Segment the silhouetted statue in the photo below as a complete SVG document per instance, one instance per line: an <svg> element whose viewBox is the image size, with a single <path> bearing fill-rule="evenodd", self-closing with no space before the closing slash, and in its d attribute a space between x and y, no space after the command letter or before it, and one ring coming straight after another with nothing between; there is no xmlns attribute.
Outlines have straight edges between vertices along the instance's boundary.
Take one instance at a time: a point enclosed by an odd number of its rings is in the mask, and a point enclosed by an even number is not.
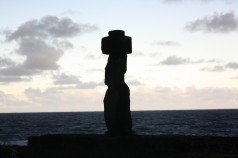
<svg viewBox="0 0 238 158"><path fill-rule="evenodd" d="M108 131L105 133L114 136L119 135L132 135L132 123L130 111L130 91L127 85L124 80L124 75L127 70L127 54L131 53L132 51L131 37L125 36L125 32L121 30L114 30L109 32L109 36L102 38L102 43L101 48L103 54L109 54L108 62L105 69L105 83L108 87L107 91L104 98L104 116L106 124Z"/></svg>

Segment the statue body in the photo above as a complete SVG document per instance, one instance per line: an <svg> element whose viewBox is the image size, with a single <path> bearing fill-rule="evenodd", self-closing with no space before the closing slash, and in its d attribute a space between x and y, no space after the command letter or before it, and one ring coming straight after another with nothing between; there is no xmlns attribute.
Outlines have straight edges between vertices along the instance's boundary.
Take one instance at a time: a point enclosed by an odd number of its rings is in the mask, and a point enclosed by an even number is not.
<svg viewBox="0 0 238 158"><path fill-rule="evenodd" d="M108 62L105 69L105 83L108 87L104 99L104 116L106 124L108 130L106 133L110 135L132 135L132 123L130 109L130 92L129 88L125 82L124 77L127 70L127 54L131 52L131 38L127 36L124 36L124 31L118 30L108 32L110 36L102 38L102 48L103 54L109 54Z"/></svg>
<svg viewBox="0 0 238 158"><path fill-rule="evenodd" d="M127 69L127 55L125 54L120 56L115 56L111 55L109 56L107 65L105 69L105 83L108 87L106 94L104 98L104 114L106 125L108 129L108 133L112 135L119 135L128 134L131 132L132 124L130 110L130 93L129 88L125 82L124 79L124 75Z"/></svg>

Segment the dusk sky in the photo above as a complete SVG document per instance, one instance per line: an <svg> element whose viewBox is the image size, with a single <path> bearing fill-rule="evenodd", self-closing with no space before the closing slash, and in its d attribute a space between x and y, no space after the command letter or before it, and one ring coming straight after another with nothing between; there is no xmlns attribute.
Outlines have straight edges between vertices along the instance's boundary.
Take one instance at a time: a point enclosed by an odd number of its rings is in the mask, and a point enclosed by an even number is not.
<svg viewBox="0 0 238 158"><path fill-rule="evenodd" d="M101 54L101 38L108 35L108 31L117 29L124 30L127 35L132 37L132 54L128 55L128 69L126 75L126 82L130 88L131 96L131 110L160 110L195 109L238 109L238 0L232 0L107 0L94 1L90 0L43 0L39 1L21 0L0 0L0 100L0 113L11 112L37 112L70 111L103 111L103 100L107 87L104 83L104 69L106 65L108 56Z"/></svg>

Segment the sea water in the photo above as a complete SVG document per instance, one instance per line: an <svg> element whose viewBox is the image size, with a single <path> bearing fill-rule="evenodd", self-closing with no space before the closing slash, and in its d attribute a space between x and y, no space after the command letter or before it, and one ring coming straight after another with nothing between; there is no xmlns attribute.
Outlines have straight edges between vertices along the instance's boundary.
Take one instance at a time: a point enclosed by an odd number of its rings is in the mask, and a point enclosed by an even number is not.
<svg viewBox="0 0 238 158"><path fill-rule="evenodd" d="M238 136L238 110L181 110L177 111L142 111L132 112L133 128L136 134L145 135L182 135L205 136ZM33 136L49 134L60 134L64 133L71 134L103 134L106 130L103 114L103 112L67 112L63 113L18 113L0 114L0 145L27 145L27 139L29 136Z"/></svg>

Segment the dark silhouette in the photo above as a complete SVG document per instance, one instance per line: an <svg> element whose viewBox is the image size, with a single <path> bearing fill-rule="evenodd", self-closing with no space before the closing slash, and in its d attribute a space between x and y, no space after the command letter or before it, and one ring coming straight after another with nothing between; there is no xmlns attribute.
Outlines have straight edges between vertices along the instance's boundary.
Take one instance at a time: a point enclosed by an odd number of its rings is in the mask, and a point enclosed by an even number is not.
<svg viewBox="0 0 238 158"><path fill-rule="evenodd" d="M131 53L132 51L131 37L125 36L125 32L121 30L114 30L109 32L109 36L102 38L102 43L101 48L103 54L109 54L108 62L105 69L105 83L108 87L107 91L104 98L104 116L106 124L108 130L106 134L115 136L118 135L132 135L132 123L130 111L130 91L127 85L124 80L124 75L127 70L127 54Z"/></svg>

